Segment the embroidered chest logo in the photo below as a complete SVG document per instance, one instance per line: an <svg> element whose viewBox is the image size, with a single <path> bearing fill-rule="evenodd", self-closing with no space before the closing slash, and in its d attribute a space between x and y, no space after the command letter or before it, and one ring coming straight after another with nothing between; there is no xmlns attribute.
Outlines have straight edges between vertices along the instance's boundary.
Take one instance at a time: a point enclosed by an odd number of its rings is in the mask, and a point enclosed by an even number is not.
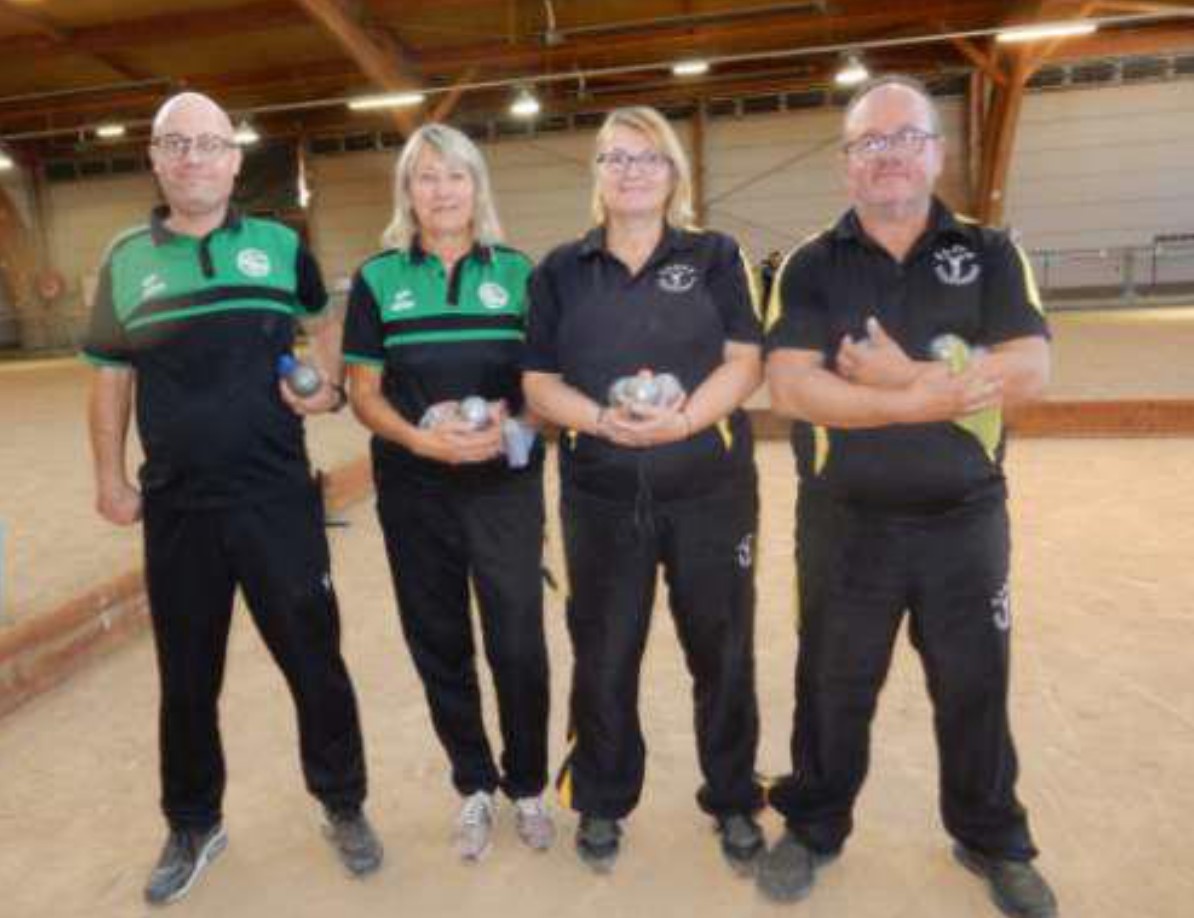
<svg viewBox="0 0 1194 918"><path fill-rule="evenodd" d="M697 279L697 271L693 266L686 264L670 264L659 269L658 276L658 285L661 290L674 294L681 294L690 290L695 286Z"/></svg>
<svg viewBox="0 0 1194 918"><path fill-rule="evenodd" d="M941 282L953 286L965 286L973 283L979 277L981 269L976 253L962 245L956 244L945 248L939 249L933 253L933 262L936 275Z"/></svg>
<svg viewBox="0 0 1194 918"><path fill-rule="evenodd" d="M140 298L142 302L165 293L167 286L164 280L156 273L150 273L143 278L140 285L141 289Z"/></svg>
<svg viewBox="0 0 1194 918"><path fill-rule="evenodd" d="M254 248L240 250L237 256L236 263L239 271L244 275L251 278L261 278L266 276L270 273L271 267L270 259L264 251Z"/></svg>
<svg viewBox="0 0 1194 918"><path fill-rule="evenodd" d="M396 291L386 309L387 313L397 313L407 311L414 308L416 304L412 291L409 289L401 289Z"/></svg>
<svg viewBox="0 0 1194 918"><path fill-rule="evenodd" d="M478 288L478 296L483 306L489 309L496 310L504 308L509 304L510 298L508 291L500 284L491 281L482 283Z"/></svg>

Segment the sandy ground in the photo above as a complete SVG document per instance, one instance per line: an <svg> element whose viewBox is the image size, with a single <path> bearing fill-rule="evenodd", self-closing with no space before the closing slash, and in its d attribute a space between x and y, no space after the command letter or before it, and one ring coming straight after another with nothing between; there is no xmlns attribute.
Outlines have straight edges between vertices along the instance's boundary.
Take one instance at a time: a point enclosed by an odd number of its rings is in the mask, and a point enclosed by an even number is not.
<svg viewBox="0 0 1194 918"><path fill-rule="evenodd" d="M1187 844L1194 815L1194 679L1188 666L1194 631L1188 546L1194 538L1194 491L1186 478L1194 462L1194 440L1017 442L1010 460L1016 518L1014 723L1023 762L1021 790L1066 916L1156 918L1186 917L1194 890L1194 858ZM560 815L561 840L549 854L536 856L518 845L508 807L502 811L496 847L484 864L470 868L455 861L447 842L456 801L395 621L380 536L366 502L347 513L348 528L332 529L336 576L344 607L345 649L361 698L372 780L371 813L388 850L384 870L364 883L347 879L318 835L316 809L301 787L290 702L245 614L234 629L223 705L230 780L226 806L231 847L187 899L170 910L180 916L454 915L607 916L771 915L780 913L722 865L707 823L691 801L697 783L688 684L670 620L658 609L643 681L643 709L650 752L645 800L630 822L623 856L613 877L595 878L579 866L571 850L572 815ZM140 888L162 838L156 805L155 680L150 642L140 641L0 722L0 913L8 917L143 915ZM854 918L954 918L995 915L980 884L951 862L935 810L935 761L922 676L904 641L878 719L872 772L847 856L824 872L814 896L791 913ZM759 690L764 726L759 768L772 774L786 767L794 640L791 603L791 463L782 444L760 449L765 511L760 545ZM552 759L558 763L564 739L563 704L570 661L558 594L546 609L553 671Z"/></svg>

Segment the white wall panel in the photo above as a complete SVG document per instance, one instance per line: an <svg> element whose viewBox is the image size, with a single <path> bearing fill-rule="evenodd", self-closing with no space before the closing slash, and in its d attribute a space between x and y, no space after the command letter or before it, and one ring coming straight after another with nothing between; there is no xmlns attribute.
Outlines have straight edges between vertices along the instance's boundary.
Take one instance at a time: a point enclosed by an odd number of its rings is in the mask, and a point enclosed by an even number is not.
<svg viewBox="0 0 1194 918"><path fill-rule="evenodd" d="M1025 100L1010 171L1006 214L1027 247L1061 249L1148 245L1160 233L1194 232L1194 81L1182 80L1164 83L1062 90L1028 94Z"/></svg>

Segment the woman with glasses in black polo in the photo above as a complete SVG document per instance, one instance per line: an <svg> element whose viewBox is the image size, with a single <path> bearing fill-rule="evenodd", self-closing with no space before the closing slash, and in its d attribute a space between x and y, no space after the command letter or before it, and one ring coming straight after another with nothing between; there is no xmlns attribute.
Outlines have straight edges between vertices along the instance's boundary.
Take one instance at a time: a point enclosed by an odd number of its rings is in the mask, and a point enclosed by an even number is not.
<svg viewBox="0 0 1194 918"><path fill-rule="evenodd" d="M753 547L757 526L757 487L750 427L741 405L760 384L760 326L755 282L736 243L724 235L692 229L691 182L684 152L668 122L650 107L612 111L597 136L593 197L594 228L582 239L553 250L533 274L524 390L534 411L560 427L561 510L570 587L568 622L575 658L570 711L573 743L558 780L563 801L582 814L576 840L579 855L596 870L609 870L619 850L620 822L640 800L646 753L638 713L638 686L659 565L667 582L670 607L694 682L698 752L704 781L697 801L716 821L725 855L735 867L747 868L764 844L753 815L763 800L753 773L758 731L753 654L754 579Z"/></svg>

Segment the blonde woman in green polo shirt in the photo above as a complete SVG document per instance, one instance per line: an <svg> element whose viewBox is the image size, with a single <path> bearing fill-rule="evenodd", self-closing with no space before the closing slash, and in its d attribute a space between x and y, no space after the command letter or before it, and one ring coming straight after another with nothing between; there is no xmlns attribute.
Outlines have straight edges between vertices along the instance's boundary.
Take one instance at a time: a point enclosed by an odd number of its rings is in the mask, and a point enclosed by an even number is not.
<svg viewBox="0 0 1194 918"><path fill-rule="evenodd" d="M523 410L520 382L529 258L503 245L485 164L477 147L460 131L437 124L424 126L408 140L396 166L394 219L382 238L387 248L359 268L350 295L344 345L353 411L370 431L379 512L406 641L425 688L434 727L452 763L452 780L463 801L456 823L456 850L466 861L478 861L490 847L498 787L513 800L518 834L531 848L546 849L555 831L541 796L547 776L548 669L542 619L541 559L543 535L542 446L538 443L526 454L529 426L515 422ZM503 746L500 769L495 762L483 724L469 609L469 583L477 597L486 654L494 676Z"/></svg>

